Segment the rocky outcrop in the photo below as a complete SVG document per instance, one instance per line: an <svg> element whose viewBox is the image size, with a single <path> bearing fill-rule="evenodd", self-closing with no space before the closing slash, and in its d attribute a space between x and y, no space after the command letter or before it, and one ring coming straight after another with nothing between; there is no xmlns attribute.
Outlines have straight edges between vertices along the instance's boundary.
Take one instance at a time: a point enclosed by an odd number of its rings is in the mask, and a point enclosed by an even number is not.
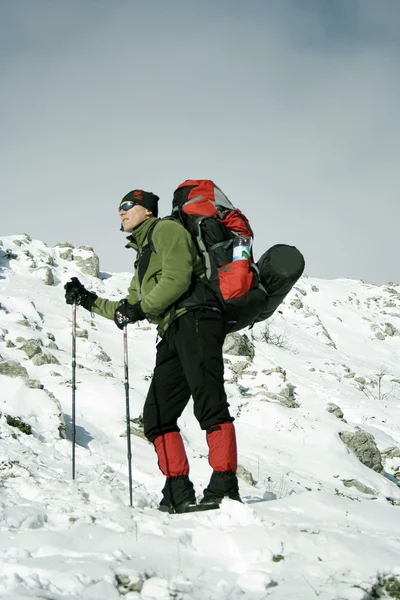
<svg viewBox="0 0 400 600"><path fill-rule="evenodd" d="M232 333L233 334L228 334L225 340L223 348L223 354L229 354L235 356L241 356L248 357L252 360L254 357L255 350L254 349L254 345L249 339L246 334Z"/></svg>
<svg viewBox="0 0 400 600"><path fill-rule="evenodd" d="M382 458L380 452L372 435L362 430L359 430L355 432L340 432L339 434L341 439L348 448L355 453L357 457L364 465L381 474L383 474L384 470L382 462Z"/></svg>

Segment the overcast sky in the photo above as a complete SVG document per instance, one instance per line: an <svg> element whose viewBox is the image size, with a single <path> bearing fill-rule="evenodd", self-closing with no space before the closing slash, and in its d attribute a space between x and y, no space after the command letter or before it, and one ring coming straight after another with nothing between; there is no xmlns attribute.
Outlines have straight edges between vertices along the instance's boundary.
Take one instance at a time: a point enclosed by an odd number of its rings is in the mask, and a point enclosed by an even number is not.
<svg viewBox="0 0 400 600"><path fill-rule="evenodd" d="M305 254L307 275L324 278L351 277L378 284L400 280L399 251L400 221L399 183L400 175L400 0L0 0L0 66L1 70L0 189L2 236L24 232L51 245L61 241L94 246L103 271L131 271L135 253L124 248L126 235L119 231L118 202L132 188L143 188L161 195L160 215L169 214L174 187L187 178L211 178L249 218L255 231L255 258L274 243L294 244Z"/></svg>

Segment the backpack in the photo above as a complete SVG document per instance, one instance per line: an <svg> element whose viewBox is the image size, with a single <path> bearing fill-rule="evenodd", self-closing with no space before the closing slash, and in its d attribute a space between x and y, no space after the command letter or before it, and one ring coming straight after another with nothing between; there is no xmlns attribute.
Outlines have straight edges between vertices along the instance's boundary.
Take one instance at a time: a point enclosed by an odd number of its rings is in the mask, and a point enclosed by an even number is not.
<svg viewBox="0 0 400 600"><path fill-rule="evenodd" d="M238 237L249 236L253 239L253 232L246 216L230 202L228 198L212 180L186 180L176 188L173 198L172 217L180 222L190 233L204 266L206 279L223 306L227 333L231 333L252 325L271 316L302 273L304 269L304 259L298 250L292 246L280 245L275 246L264 253L259 262L255 263L251 247L249 260L233 260L233 252L234 242ZM152 247L152 231L147 242Z"/></svg>

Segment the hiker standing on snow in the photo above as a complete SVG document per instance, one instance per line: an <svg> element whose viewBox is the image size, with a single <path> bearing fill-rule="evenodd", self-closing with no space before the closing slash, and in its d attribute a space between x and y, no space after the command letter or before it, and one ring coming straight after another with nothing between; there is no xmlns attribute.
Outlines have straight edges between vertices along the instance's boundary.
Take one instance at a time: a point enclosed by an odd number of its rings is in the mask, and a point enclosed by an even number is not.
<svg viewBox="0 0 400 600"><path fill-rule="evenodd" d="M134 323L146 319L158 325L157 331L161 338L157 346L156 362L153 377L143 409L144 434L154 444L160 470L166 477L160 509L169 512L187 512L217 508L224 496L240 501L237 476L237 455L235 431L224 388L222 348L225 336L225 325L218 299L205 281L203 265L190 234L178 221L158 219L158 196L142 190L133 190L120 201L119 213L123 231L130 233L128 246L138 251L134 275L129 287L126 299L119 301L104 300L88 290L75 277L65 285L67 304L75 302L87 310L113 320L121 330L126 323ZM210 481L199 504L197 504L194 488L189 476L189 464L177 423L191 396L194 402L194 412L202 430L206 431L210 465L213 470Z"/></svg>

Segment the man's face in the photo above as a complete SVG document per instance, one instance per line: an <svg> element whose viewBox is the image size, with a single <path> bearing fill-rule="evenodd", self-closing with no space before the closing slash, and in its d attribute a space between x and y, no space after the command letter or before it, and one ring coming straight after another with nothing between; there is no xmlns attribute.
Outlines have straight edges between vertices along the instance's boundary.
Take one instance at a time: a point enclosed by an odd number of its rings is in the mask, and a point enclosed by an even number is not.
<svg viewBox="0 0 400 600"><path fill-rule="evenodd" d="M152 214L151 212L141 205L130 202L121 203L119 208L120 218L122 226L125 232L130 232Z"/></svg>

